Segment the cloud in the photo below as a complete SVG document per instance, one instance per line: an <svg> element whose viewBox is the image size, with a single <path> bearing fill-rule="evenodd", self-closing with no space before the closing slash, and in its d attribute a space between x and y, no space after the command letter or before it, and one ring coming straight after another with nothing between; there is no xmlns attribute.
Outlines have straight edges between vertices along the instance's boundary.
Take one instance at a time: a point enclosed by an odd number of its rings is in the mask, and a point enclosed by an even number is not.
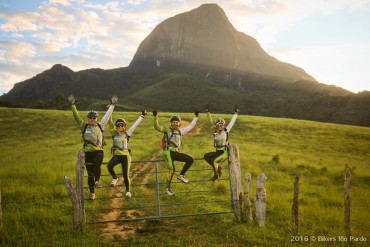
<svg viewBox="0 0 370 247"><path fill-rule="evenodd" d="M350 1L346 0L330 0L322 1L302 0L298 1L292 0L281 0L267 1L235 1L225 2L224 10L235 27L236 29L249 35L257 39L263 46L267 46L276 42L279 34L287 30L294 25L317 14L330 15L338 11L346 9L350 9L353 11L360 9L369 4L368 0L354 0Z"/></svg>
<svg viewBox="0 0 370 247"><path fill-rule="evenodd" d="M37 25L33 24L39 17L38 13L33 13L35 12L28 13L22 12L20 13L19 13L14 16L9 16L5 15L3 18L7 19L7 23L3 24L0 26L0 30L6 32L13 32L32 31L36 31L38 30Z"/></svg>
<svg viewBox="0 0 370 247"><path fill-rule="evenodd" d="M32 44L14 41L5 41L0 42L0 50L1 54L0 61L2 62L13 63L17 64L22 63L22 60L26 58L33 58L36 53L35 47Z"/></svg>
<svg viewBox="0 0 370 247"><path fill-rule="evenodd" d="M128 0L127 3L129 4L136 5L140 5L142 3L146 2L146 0Z"/></svg>
<svg viewBox="0 0 370 247"><path fill-rule="evenodd" d="M362 91L366 89L369 90L370 80L368 76L368 59L370 56L370 44L366 43L358 43L356 44L321 45L303 46L299 46L286 49L279 49L272 52L272 55L277 57L286 62L291 63L305 69L308 74L315 75L320 75L315 78L321 82L328 84L334 84L354 92ZM325 63L325 67L321 66ZM350 66L353 64L357 66Z"/></svg>
<svg viewBox="0 0 370 247"><path fill-rule="evenodd" d="M23 10L11 13L0 10L0 63L1 81L8 89L11 84L28 78L49 68L56 63L61 63L76 71L96 67L107 69L127 66L131 60L141 41L163 20L183 12L189 11L206 2L199 0L137 0L101 2L97 3L93 0L44 0L37 10L27 12ZM298 23L317 14L330 15L340 10L347 9L355 11L368 5L368 0L331 0L321 1L303 0L299 1L291 0L237 0L233 1L218 0L212 1L224 9L225 13L236 29L257 39L261 46L283 61L299 61L299 55L308 54L302 51L319 52L324 48L306 46L294 51L280 50L274 46L279 42L280 35ZM307 63L302 63L302 68L307 69L316 78L315 69ZM22 73L12 69L23 65Z"/></svg>

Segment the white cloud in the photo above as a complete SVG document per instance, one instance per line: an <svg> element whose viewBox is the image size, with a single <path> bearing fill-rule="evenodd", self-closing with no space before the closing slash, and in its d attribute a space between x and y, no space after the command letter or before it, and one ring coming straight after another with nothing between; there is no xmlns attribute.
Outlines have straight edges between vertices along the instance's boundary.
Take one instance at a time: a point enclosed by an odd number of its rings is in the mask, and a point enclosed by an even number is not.
<svg viewBox="0 0 370 247"><path fill-rule="evenodd" d="M36 31L38 30L37 26L33 22L39 18L39 14L33 12L31 13L21 13L17 14L14 16L8 16L4 17L7 18L7 23L0 25L0 29L5 32L13 32L32 31Z"/></svg>
<svg viewBox="0 0 370 247"><path fill-rule="evenodd" d="M31 44L27 43L12 41L8 41L4 42L0 42L0 48L1 54L0 61L8 63L20 64L26 59L34 57L36 53L35 47Z"/></svg>
<svg viewBox="0 0 370 247"><path fill-rule="evenodd" d="M37 12L16 12L11 15L4 13L0 13L0 28L2 32L0 36L7 40L0 42L0 63L1 81L8 85L28 78L49 68L54 64L61 63L76 71L96 67L106 69L127 66L131 60L141 41L162 21L177 14L188 11L198 7L207 1L195 0L143 0L111 1L95 3L94 0L46 0L38 7ZM336 49L350 49L348 44L336 44L331 48L323 46L305 46L300 50L290 51L279 50L273 45L278 43L280 34L299 22L318 14L330 15L340 10L349 9L353 11L360 9L369 4L369 0L327 0L323 1L313 0L238 0L232 1L216 0L227 16L236 29L253 37L272 55L283 61L289 62L301 67L317 79L334 83L337 78L328 81L329 73L335 73L336 65L329 61ZM317 60L324 55L328 57L327 72L328 77L324 76L325 72L317 67L323 59ZM21 72L11 69L23 64L24 68ZM352 58L354 63L359 61L355 58ZM312 57L307 61L308 55Z"/></svg>
<svg viewBox="0 0 370 247"><path fill-rule="evenodd" d="M329 0L323 1L302 0L298 1L294 0L281 0L267 1L251 1L247 2L241 1L229 3L226 0L224 9L230 20L236 28L236 29L249 35L255 38L265 46L277 42L276 38L278 34L288 29L295 24L303 20L316 14L323 14L327 15L332 14L340 10L349 9L354 10L359 9L369 4L369 0Z"/></svg>
<svg viewBox="0 0 370 247"><path fill-rule="evenodd" d="M70 6L72 1L68 0L50 0L48 1L52 4L57 4L65 6Z"/></svg>
<svg viewBox="0 0 370 247"><path fill-rule="evenodd" d="M4 24L1 24L0 26L0 30L2 30L4 32L17 32L18 30L17 26L12 23L8 23Z"/></svg>
<svg viewBox="0 0 370 247"><path fill-rule="evenodd" d="M146 2L146 0L128 0L127 3L130 4L134 5L138 5L144 2Z"/></svg>
<svg viewBox="0 0 370 247"><path fill-rule="evenodd" d="M341 45L327 45L307 46L295 47L287 49L276 50L272 54L280 60L285 61L303 68L305 68L306 72L312 75L319 75L315 78L321 82L329 84L334 84L354 92L362 91L366 89L369 90L370 80L368 70L368 59L370 56L370 44L366 43L361 44ZM352 66L354 64L357 66Z"/></svg>

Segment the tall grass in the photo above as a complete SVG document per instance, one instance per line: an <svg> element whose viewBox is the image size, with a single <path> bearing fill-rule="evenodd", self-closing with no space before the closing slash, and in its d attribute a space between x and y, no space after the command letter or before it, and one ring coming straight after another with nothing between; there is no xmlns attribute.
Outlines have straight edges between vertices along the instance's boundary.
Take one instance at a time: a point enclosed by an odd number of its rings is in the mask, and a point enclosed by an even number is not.
<svg viewBox="0 0 370 247"><path fill-rule="evenodd" d="M124 240L119 238L111 242L101 239L99 233L100 225L86 225L82 233L72 232L71 217L71 202L67 194L63 180L65 175L75 180L75 165L76 153L81 147L81 134L73 119L71 112L66 111L0 108L0 142L1 146L0 167L0 181L3 216L0 229L0 245L5 246L202 246L292 246L299 244L313 246L349 246L350 242L292 242L291 208L293 193L293 180L297 173L301 173L299 205L300 236L320 236L335 237L345 235L343 218L343 182L345 166L350 167L352 174L351 193L352 199L351 212L352 236L366 236L368 242L355 242L352 246L368 246L370 239L370 213L367 209L370 204L370 128L285 119L248 116L239 116L229 137L230 143L239 145L242 176L247 173L252 173L251 193L253 197L256 188L255 183L257 174L264 172L268 178L265 184L267 192L267 208L266 223L264 227L258 227L256 223L246 224L235 224L232 215L201 217L191 217L168 220L149 221L135 228L136 234ZM150 113L135 131L130 141L134 160L153 158L159 153L162 135L153 129L153 119ZM206 152L213 151L212 130L207 124L205 115L201 113L198 125L200 129L199 134L185 135L183 151L195 157L202 157ZM124 117L130 127L141 113L130 113L114 112L113 118ZM170 113L160 113L160 124L168 125ZM109 160L110 137L105 133L108 144L105 148L105 163ZM193 118L191 113L183 113L180 118L189 121ZM93 208L104 202L86 202L87 207ZM228 122L232 115L216 115L225 118ZM218 186L222 186L219 180L214 187L216 195ZM97 197L102 196L103 191L97 191ZM204 161L199 161L202 166L207 166ZM107 174L105 164L102 172ZM192 173L186 175L192 180ZM181 168L179 163L177 170Z"/></svg>

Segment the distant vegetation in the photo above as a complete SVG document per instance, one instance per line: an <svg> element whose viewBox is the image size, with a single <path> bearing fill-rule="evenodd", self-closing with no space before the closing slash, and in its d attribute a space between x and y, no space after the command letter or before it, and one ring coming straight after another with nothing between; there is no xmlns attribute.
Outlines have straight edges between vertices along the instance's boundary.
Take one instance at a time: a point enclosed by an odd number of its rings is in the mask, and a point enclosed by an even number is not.
<svg viewBox="0 0 370 247"><path fill-rule="evenodd" d="M117 109L127 111L138 111L144 108L152 109L156 108L162 111L170 111L191 112L195 106L201 109L207 104L212 104L214 112L223 113L230 113L234 104L239 104L242 114L300 119L364 126L370 126L370 92L365 92L354 94L336 87L309 81L303 81L289 82L282 79L252 74L231 74L226 78L224 72L212 73L208 75L206 71L184 70L177 69L171 72L157 69L150 72L137 74L128 68L122 68L110 70L92 69L76 72L60 65L56 65L52 68L22 83L17 84L9 93L0 97L0 105L12 107L14 106L43 109L68 109L67 95L73 94L77 97L79 109L89 110L91 109L104 110L112 94L116 94L119 98Z"/></svg>
<svg viewBox="0 0 370 247"><path fill-rule="evenodd" d="M352 172L351 193L352 202L351 211L352 235L367 237L367 243L354 243L354 246L367 246L369 241L370 215L368 208L370 195L370 169L369 165L370 135L370 128L279 118L260 117L247 115L239 116L230 135L230 142L239 146L242 175L252 173L251 196L255 194L256 175L264 172L268 178L265 184L267 192L267 211L265 227L259 228L256 222L249 224L235 224L232 215L201 217L188 217L177 219L144 222L130 225L137 232L124 240L116 236L115 241L104 241L100 236L101 225L86 225L82 233L77 234L71 231L71 202L67 194L63 179L66 174L74 181L75 175L75 155L81 147L81 135L70 111L5 108L0 108L0 142L2 149L0 160L0 186L2 198L2 222L0 222L0 246L155 246L191 246L289 246L303 243L291 243L292 235L291 211L293 192L293 181L296 174L301 174L299 203L300 227L299 236L324 236L331 237L344 235L343 210L343 181L345 167L350 167ZM130 143L134 153L133 159L138 160L147 158L160 151L161 134L153 129L153 117L149 113L134 133ZM199 134L184 137L184 152L200 158L206 152L212 150L212 130L206 124L206 117L201 112L199 122ZM130 126L141 112L114 112L114 118L124 117ZM159 108L160 122L165 126L171 113L165 113ZM108 144L105 148L105 162L109 159L110 139L106 132ZM309 242L309 246L333 246L333 243ZM99 207L100 200L86 202L87 207ZM183 120L192 120L193 113L180 113ZM224 117L228 123L232 114L219 114L213 113L215 117ZM339 246L350 246L349 243L336 243ZM122 231L130 230L124 222ZM103 165L103 174L108 172Z"/></svg>

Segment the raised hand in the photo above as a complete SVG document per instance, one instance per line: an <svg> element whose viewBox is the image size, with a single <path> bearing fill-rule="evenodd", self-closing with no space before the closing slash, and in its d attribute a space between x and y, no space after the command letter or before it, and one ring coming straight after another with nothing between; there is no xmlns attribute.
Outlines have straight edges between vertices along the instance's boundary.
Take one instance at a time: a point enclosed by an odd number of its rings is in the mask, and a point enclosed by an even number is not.
<svg viewBox="0 0 370 247"><path fill-rule="evenodd" d="M205 107L205 112L210 112L210 105L208 103Z"/></svg>
<svg viewBox="0 0 370 247"><path fill-rule="evenodd" d="M196 106L194 110L194 114L197 118L199 115L199 111Z"/></svg>
<svg viewBox="0 0 370 247"><path fill-rule="evenodd" d="M234 112L237 113L239 112L238 106L235 104L234 107Z"/></svg>
<svg viewBox="0 0 370 247"><path fill-rule="evenodd" d="M68 96L68 101L69 101L71 105L75 104L75 97L73 95L69 95L71 96Z"/></svg>
<svg viewBox="0 0 370 247"><path fill-rule="evenodd" d="M157 109L154 109L152 113L153 113L153 116L157 116L158 112L157 113Z"/></svg>
<svg viewBox="0 0 370 247"><path fill-rule="evenodd" d="M111 104L115 105L117 103L118 99L119 98L115 95L113 95L111 99Z"/></svg>
<svg viewBox="0 0 370 247"><path fill-rule="evenodd" d="M145 116L147 115L147 110L145 109L143 110L142 111L142 115Z"/></svg>

